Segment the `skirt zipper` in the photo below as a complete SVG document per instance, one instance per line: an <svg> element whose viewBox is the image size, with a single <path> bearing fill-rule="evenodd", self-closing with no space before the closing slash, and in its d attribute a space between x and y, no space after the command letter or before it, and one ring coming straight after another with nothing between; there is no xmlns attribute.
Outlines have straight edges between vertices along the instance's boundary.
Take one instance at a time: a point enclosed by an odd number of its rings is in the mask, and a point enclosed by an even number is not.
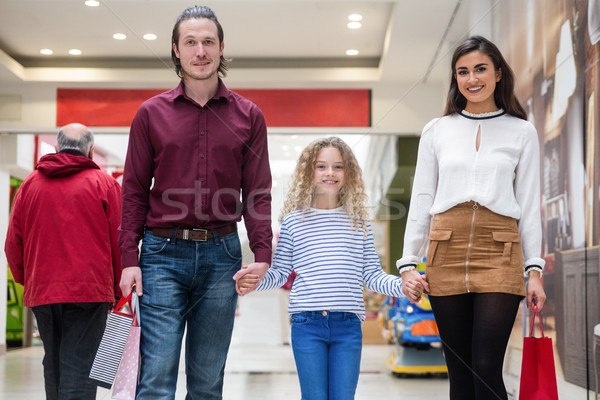
<svg viewBox="0 0 600 400"><path fill-rule="evenodd" d="M473 206L473 210L469 240L467 249L466 264L466 273L465 280L467 292L470 293L469 284L469 258L472 242L472 240L474 228L475 217L478 206L477 202L474 202Z"/></svg>

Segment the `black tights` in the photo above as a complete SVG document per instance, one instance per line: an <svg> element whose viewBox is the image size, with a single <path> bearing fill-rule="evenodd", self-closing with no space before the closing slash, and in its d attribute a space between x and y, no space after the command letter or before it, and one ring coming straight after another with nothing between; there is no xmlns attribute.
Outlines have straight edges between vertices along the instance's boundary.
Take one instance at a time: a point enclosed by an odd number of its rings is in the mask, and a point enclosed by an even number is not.
<svg viewBox="0 0 600 400"><path fill-rule="evenodd" d="M440 333L449 374L451 400L507 400L507 394L502 375L504 357L507 345L521 300L520 296L502 293L471 293L451 296L433 296L429 297Z"/></svg>

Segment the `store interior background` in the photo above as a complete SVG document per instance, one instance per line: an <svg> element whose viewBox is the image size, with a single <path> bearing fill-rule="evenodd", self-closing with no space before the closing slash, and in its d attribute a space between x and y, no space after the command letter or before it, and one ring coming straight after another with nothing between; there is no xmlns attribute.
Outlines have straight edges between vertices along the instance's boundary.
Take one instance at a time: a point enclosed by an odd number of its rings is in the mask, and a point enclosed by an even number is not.
<svg viewBox="0 0 600 400"><path fill-rule="evenodd" d="M595 388L592 352L593 330L600 320L600 0L495 0L362 1L222 1L205 2L215 10L225 30L225 56L233 59L225 84L231 89L245 91L266 113L274 184L273 229L277 232L279 211L299 150L316 137L338 135L349 141L361 162L371 204L384 269L394 272L394 261L399 258L419 135L424 124L442 113L447 89L451 50L469 34L481 34L496 42L515 72L518 94L537 130L542 151L542 204L544 239L543 255L548 265L543 279L549 299L544 310L545 332L553 338L558 379L570 386L569 398L588 398ZM52 151L57 127L73 121L88 124L97 135L97 162L117 177L122 170L129 123L138 104L152 92L174 87L178 82L170 60L170 34L176 16L192 3L177 1L106 0L96 8L86 7L83 0L2 0L0 8L0 234L4 239L13 187L30 173L38 156ZM506 384L511 393L518 392L524 314L518 315L505 362ZM3 284L0 288L0 345L4 351L11 333L6 330L8 290ZM347 29L348 14L363 14L361 29ZM0 275L7 274L5 253L0 254ZM153 42L143 40L141 36L151 31L158 36ZM129 37L120 43L111 38L116 31ZM53 47L54 56L41 56L39 50ZM72 47L84 51L76 57L65 54ZM359 49L358 56L346 56L346 49Z"/></svg>

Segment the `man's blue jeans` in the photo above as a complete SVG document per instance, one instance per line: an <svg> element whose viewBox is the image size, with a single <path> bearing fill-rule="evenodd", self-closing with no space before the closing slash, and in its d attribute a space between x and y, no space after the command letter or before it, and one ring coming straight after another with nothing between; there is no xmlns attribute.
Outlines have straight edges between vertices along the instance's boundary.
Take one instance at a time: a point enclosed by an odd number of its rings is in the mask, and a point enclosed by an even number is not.
<svg viewBox="0 0 600 400"><path fill-rule="evenodd" d="M141 248L140 265L142 273L143 295L140 299L141 333L140 353L141 359L140 382L138 386L136 399L174 399L176 387L182 340L186 326L185 368L187 379L187 399L200 399L205 400L222 399L222 389L225 363L230 343L234 321L237 296L233 276L241 267L241 250L238 234L234 233L200 242L154 236L151 232L146 232Z"/></svg>
<svg viewBox="0 0 600 400"><path fill-rule="evenodd" d="M308 311L291 315L291 322L292 346L301 388L302 400L353 400L359 377L362 342L361 322L356 314L346 312Z"/></svg>

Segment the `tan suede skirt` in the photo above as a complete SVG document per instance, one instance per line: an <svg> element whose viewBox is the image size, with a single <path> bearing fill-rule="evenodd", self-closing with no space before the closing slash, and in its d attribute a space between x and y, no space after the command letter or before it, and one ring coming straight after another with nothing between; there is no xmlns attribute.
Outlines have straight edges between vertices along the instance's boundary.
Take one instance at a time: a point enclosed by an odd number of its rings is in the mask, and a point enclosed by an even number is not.
<svg viewBox="0 0 600 400"><path fill-rule="evenodd" d="M523 255L516 219L497 214L472 201L460 204L432 218L426 262L426 275L431 295L441 296L471 293L499 292L525 296L525 286L523 274Z"/></svg>

